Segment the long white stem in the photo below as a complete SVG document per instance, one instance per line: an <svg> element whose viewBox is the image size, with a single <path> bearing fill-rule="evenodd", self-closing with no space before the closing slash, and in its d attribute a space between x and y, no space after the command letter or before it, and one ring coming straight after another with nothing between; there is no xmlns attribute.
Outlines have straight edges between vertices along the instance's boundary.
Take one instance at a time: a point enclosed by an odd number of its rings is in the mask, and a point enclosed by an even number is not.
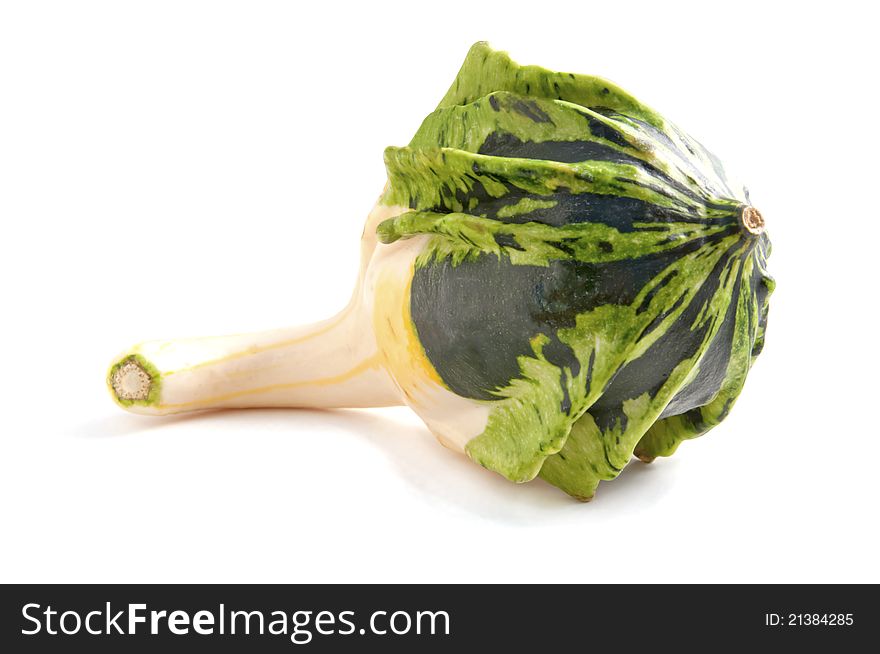
<svg viewBox="0 0 880 654"><path fill-rule="evenodd" d="M368 321L363 318L361 306L353 304L336 317L313 325L243 335L145 342L133 348L120 357L112 368L108 380L113 395L122 406L137 413L164 414L215 408L248 407L356 407L400 405L399 393L384 368Z"/></svg>

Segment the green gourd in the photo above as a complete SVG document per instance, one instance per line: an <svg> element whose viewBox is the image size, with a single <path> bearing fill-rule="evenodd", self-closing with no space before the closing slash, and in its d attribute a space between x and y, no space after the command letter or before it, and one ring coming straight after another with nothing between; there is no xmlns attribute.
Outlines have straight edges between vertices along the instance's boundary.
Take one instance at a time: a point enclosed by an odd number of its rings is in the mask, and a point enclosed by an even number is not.
<svg viewBox="0 0 880 654"><path fill-rule="evenodd" d="M614 479L634 455L644 461L672 454L681 442L704 434L728 415L763 344L773 280L765 270L771 247L761 214L751 205L746 189L729 178L718 159L687 134L613 84L599 78L518 65L505 54L479 42L473 46L451 88L406 147L389 147L384 154L389 183L366 221L359 280L349 306L337 316L316 325L247 335L143 343L122 353L111 367L107 382L117 403L139 413L161 414L221 407L282 406L320 407L411 406L441 442L517 483L540 477L580 500L591 499L600 480Z"/></svg>

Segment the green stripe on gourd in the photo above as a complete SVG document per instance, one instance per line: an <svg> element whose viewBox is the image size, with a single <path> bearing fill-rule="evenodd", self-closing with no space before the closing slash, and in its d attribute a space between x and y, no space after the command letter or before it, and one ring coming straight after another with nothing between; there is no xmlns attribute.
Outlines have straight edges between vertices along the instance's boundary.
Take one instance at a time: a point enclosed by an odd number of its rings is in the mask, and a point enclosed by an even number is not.
<svg viewBox="0 0 880 654"><path fill-rule="evenodd" d="M640 119L662 129L666 123L662 117L611 82L598 77L568 73L559 73L537 66L522 66L512 61L507 53L494 50L485 42L478 42L472 46L454 82L438 106L443 107L468 104L497 91L506 91L529 97L565 100L586 107L605 107Z"/></svg>
<svg viewBox="0 0 880 654"><path fill-rule="evenodd" d="M378 226L377 233L381 242L387 243L421 234L429 234L433 237L417 259L417 267L448 257L456 264L482 253L506 256L513 264L543 266L554 260L574 260L599 263L627 259L671 250L687 242L731 232L735 224L735 217L728 223L699 228L687 223L663 223L664 232L640 231L624 233L606 225L594 223L581 223L557 227L531 222L515 224L459 213L408 212L396 218L385 221ZM645 222L644 227L654 227L659 224ZM498 237L509 236L511 241L506 242Z"/></svg>
<svg viewBox="0 0 880 654"><path fill-rule="evenodd" d="M420 149L391 147L386 149L385 160L390 186L384 197L385 204L397 204L421 210L467 211L476 208L461 198L473 192L478 183L492 198L502 198L513 188L536 195L536 200L562 189L571 193L592 193L639 199L659 207L709 218L734 214L739 202L718 197L710 203L688 196L680 189L665 183L635 165L600 161L587 161L572 163L482 155L460 150L442 148Z"/></svg>

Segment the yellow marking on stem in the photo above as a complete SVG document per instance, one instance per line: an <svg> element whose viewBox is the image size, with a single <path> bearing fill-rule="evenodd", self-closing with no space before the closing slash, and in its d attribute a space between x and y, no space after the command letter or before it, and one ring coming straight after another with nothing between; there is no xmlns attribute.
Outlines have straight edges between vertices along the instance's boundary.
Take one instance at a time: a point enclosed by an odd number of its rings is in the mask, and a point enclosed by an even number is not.
<svg viewBox="0 0 880 654"><path fill-rule="evenodd" d="M428 379L446 388L440 376L427 356L416 332L414 324L411 316L410 305L412 279L411 274L406 285L404 292L405 301L403 303L403 317L402 321L406 332L406 337L407 347L411 360L419 363L421 369Z"/></svg>
<svg viewBox="0 0 880 654"><path fill-rule="evenodd" d="M156 405L156 409L178 409L203 405L213 405L235 398L283 390L312 386L320 387L343 383L370 369L381 367L382 359L380 352L376 353L348 371L329 377L295 382L281 383L251 389L247 389L181 403L165 403Z"/></svg>
<svg viewBox="0 0 880 654"><path fill-rule="evenodd" d="M302 343L327 332L339 325L351 310L352 305L349 306L323 326L314 331L297 337L263 345L250 346L246 349L237 351L221 357L200 362L194 365L164 372L162 376L168 376L226 362L272 350L283 348Z"/></svg>
<svg viewBox="0 0 880 654"><path fill-rule="evenodd" d="M376 286L374 301L374 330L388 370L394 370L397 383L407 397L413 399L413 392L418 390L427 381L445 388L443 381L427 357L413 325L410 310L411 287L414 268L414 260L407 271L406 283L402 283L400 277L392 272L384 274L380 277Z"/></svg>

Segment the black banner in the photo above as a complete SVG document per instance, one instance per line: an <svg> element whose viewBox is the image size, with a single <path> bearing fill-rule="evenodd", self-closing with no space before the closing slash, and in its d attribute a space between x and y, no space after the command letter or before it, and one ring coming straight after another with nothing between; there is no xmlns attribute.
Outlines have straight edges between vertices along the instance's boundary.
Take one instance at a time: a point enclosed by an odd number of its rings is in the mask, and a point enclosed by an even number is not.
<svg viewBox="0 0 880 654"><path fill-rule="evenodd" d="M390 651L443 651L482 644L514 651L540 651L651 646L712 650L721 645L844 647L865 643L880 617L876 586L813 585L622 585L616 586L474 585L13 585L0 588L0 648L6 652L124 651L211 652L357 651L366 647Z"/></svg>

